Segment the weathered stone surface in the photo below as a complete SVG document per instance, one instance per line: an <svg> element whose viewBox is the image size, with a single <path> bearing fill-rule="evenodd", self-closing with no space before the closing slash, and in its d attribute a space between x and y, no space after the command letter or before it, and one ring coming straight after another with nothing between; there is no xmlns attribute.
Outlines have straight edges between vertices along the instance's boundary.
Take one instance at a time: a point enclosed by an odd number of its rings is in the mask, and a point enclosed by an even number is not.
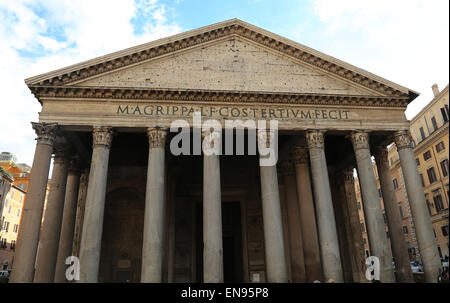
<svg viewBox="0 0 450 303"><path fill-rule="evenodd" d="M89 86L131 87L158 88L191 89L226 90L239 91L294 92L314 93L361 95L373 94L347 83L337 80L331 76L293 60L279 53L274 52L241 38L233 38L189 50L173 56L153 60L79 83L76 85Z"/></svg>

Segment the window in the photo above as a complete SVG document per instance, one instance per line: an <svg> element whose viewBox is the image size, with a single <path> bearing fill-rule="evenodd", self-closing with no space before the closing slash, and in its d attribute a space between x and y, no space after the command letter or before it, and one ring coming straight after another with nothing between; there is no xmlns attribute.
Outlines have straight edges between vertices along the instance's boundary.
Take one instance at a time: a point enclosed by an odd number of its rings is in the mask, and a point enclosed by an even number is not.
<svg viewBox="0 0 450 303"><path fill-rule="evenodd" d="M11 242L10 249L13 250L15 249L15 242L17 241L13 240Z"/></svg>
<svg viewBox="0 0 450 303"><path fill-rule="evenodd" d="M444 159L444 160L440 162L441 167L444 178L445 177L449 175L449 166L448 159Z"/></svg>
<svg viewBox="0 0 450 303"><path fill-rule="evenodd" d="M396 178L395 179L394 177L393 182L394 189L397 189L398 187L398 182Z"/></svg>
<svg viewBox="0 0 450 303"><path fill-rule="evenodd" d="M14 224L13 231L15 233L19 232L18 231L18 224Z"/></svg>
<svg viewBox="0 0 450 303"><path fill-rule="evenodd" d="M437 178L433 167L432 167L428 169L427 172L430 184L436 182L437 180Z"/></svg>
<svg viewBox="0 0 450 303"><path fill-rule="evenodd" d="M425 140L425 135L423 127L420 127L419 131L420 129L421 139L424 140Z"/></svg>
<svg viewBox="0 0 450 303"><path fill-rule="evenodd" d="M440 108L444 123L448 121L449 119L448 110L446 110L446 108L444 107L442 108ZM445 105L447 108L448 109L448 108L447 105Z"/></svg>
<svg viewBox="0 0 450 303"><path fill-rule="evenodd" d="M432 213L431 208L433 207L429 201L428 200L427 198L426 203L427 207L430 215L431 217Z"/></svg>
<svg viewBox="0 0 450 303"><path fill-rule="evenodd" d="M403 232L404 234L408 234L408 230L407 226L403 226Z"/></svg>
<svg viewBox="0 0 450 303"><path fill-rule="evenodd" d="M6 221L5 220L3 228L7 233L9 228L9 223L10 222Z"/></svg>
<svg viewBox="0 0 450 303"><path fill-rule="evenodd" d="M431 155L430 151L428 151L424 153L423 156L424 160L426 161L430 159L431 159Z"/></svg>
<svg viewBox="0 0 450 303"><path fill-rule="evenodd" d="M21 209L19 209L21 208L17 209L17 217L20 217L20 213Z"/></svg>
<svg viewBox="0 0 450 303"><path fill-rule="evenodd" d="M8 214L11 214L12 206L12 204L10 204L8 208Z"/></svg>
<svg viewBox="0 0 450 303"><path fill-rule="evenodd" d="M443 236L448 236L449 234L449 226L447 225L443 226L441 228Z"/></svg>
<svg viewBox="0 0 450 303"><path fill-rule="evenodd" d="M359 224L361 225L361 232L365 232L365 228L364 223Z"/></svg>
<svg viewBox="0 0 450 303"><path fill-rule="evenodd" d="M441 194L439 193L440 194L436 194L433 198L435 206L437 212L440 212L444 210L444 206Z"/></svg>
<svg viewBox="0 0 450 303"><path fill-rule="evenodd" d="M445 148L445 146L442 140L441 142L439 142L436 146L436 150L438 153L444 150Z"/></svg>
<svg viewBox="0 0 450 303"><path fill-rule="evenodd" d="M416 158L416 163L418 167L420 165L420 161L419 158Z"/></svg>
<svg viewBox="0 0 450 303"><path fill-rule="evenodd" d="M403 213L403 210L401 205L399 205L399 210L401 218L404 218L405 217Z"/></svg>
<svg viewBox="0 0 450 303"><path fill-rule="evenodd" d="M382 190L380 189L378 189L378 193L380 198L382 197Z"/></svg>
<svg viewBox="0 0 450 303"><path fill-rule="evenodd" d="M387 238L389 239L390 237L390 232L388 231L386 231Z"/></svg>
<svg viewBox="0 0 450 303"><path fill-rule="evenodd" d="M422 186L425 187L424 179L422 174L419 174L421 181Z"/></svg>
<svg viewBox="0 0 450 303"><path fill-rule="evenodd" d="M390 161L390 165L392 166L394 162L393 158L392 157L388 160Z"/></svg>
<svg viewBox="0 0 450 303"><path fill-rule="evenodd" d="M361 210L361 203L359 202L357 202L357 206L358 210Z"/></svg>
<svg viewBox="0 0 450 303"><path fill-rule="evenodd" d="M435 131L439 128L438 127L435 117L433 116L431 119L432 124L433 128L433 131Z"/></svg>
<svg viewBox="0 0 450 303"><path fill-rule="evenodd" d="M2 238L0 244L0 248L6 248L7 246L7 240L6 238Z"/></svg>
<svg viewBox="0 0 450 303"><path fill-rule="evenodd" d="M366 244L367 242L366 238L364 236L363 238L363 244Z"/></svg>

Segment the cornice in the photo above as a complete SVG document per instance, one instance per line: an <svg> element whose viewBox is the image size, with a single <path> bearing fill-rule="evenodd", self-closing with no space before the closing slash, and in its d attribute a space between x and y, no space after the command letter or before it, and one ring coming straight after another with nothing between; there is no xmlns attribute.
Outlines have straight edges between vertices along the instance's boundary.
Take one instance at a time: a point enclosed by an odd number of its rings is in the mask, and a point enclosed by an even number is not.
<svg viewBox="0 0 450 303"><path fill-rule="evenodd" d="M156 89L128 88L83 87L65 86L29 86L32 92L40 101L40 98L69 98L76 99L80 98L99 99L142 100L181 101L199 102L208 101L242 103L258 103L295 104L322 105L372 106L373 107L395 107L406 108L408 100L403 98L359 96L339 95L318 95L308 94L274 93L248 92L230 91L192 90Z"/></svg>
<svg viewBox="0 0 450 303"><path fill-rule="evenodd" d="M349 80L362 86L380 93L385 96L397 98L404 98L410 101L416 97L416 93L369 73L326 55L318 52L236 19L220 23L218 25L205 27L202 31L196 30L164 39L158 40L159 44L151 43L128 49L128 53L124 51L82 63L63 69L27 79L26 83L30 88L34 86L61 86L97 75L142 62L170 53L189 48L214 40L228 36L237 35L245 38L294 58L315 67L336 75L341 78Z"/></svg>

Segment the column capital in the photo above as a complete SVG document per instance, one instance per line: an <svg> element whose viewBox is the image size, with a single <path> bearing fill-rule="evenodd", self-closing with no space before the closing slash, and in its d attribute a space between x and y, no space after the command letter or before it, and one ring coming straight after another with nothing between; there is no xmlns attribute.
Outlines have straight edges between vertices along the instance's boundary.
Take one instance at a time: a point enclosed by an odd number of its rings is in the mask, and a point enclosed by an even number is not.
<svg viewBox="0 0 450 303"><path fill-rule="evenodd" d="M147 134L149 142L149 147L152 148L164 148L168 131L168 129L166 128L162 128L157 127L153 128L148 128L147 130Z"/></svg>
<svg viewBox="0 0 450 303"><path fill-rule="evenodd" d="M388 151L387 147L381 146L379 146L375 148L374 152L375 160L377 161L384 162L388 162Z"/></svg>
<svg viewBox="0 0 450 303"><path fill-rule="evenodd" d="M69 172L77 174L80 174L80 158L78 155L74 155L76 156L71 157L69 161L69 166L68 168Z"/></svg>
<svg viewBox="0 0 450 303"><path fill-rule="evenodd" d="M94 126L93 129L93 147L97 145L104 145L110 148L113 136L113 131L112 127L106 126Z"/></svg>
<svg viewBox="0 0 450 303"><path fill-rule="evenodd" d="M324 135L325 131L323 130L308 130L308 131L306 134L306 139L308 147L309 148L319 148L323 149L324 147Z"/></svg>
<svg viewBox="0 0 450 303"><path fill-rule="evenodd" d="M296 146L291 149L291 154L295 165L296 164L303 164L308 163L308 150L306 147L300 146Z"/></svg>
<svg viewBox="0 0 450 303"><path fill-rule="evenodd" d="M53 147L54 160L54 163L63 163L67 162L67 160L70 149L67 143L64 138L58 137L57 137Z"/></svg>
<svg viewBox="0 0 450 303"><path fill-rule="evenodd" d="M398 151L399 150L406 148L412 148L412 138L409 130L404 130L402 131L398 131L394 133L394 140Z"/></svg>
<svg viewBox="0 0 450 303"><path fill-rule="evenodd" d="M44 144L52 146L55 142L57 129L58 127L57 123L43 123L31 122L32 126L32 127L35 131L37 135L36 139L38 144Z"/></svg>
<svg viewBox="0 0 450 303"><path fill-rule="evenodd" d="M279 164L278 169L280 176L290 176L295 175L294 163L293 159L287 159L280 161L280 166Z"/></svg>
<svg viewBox="0 0 450 303"><path fill-rule="evenodd" d="M369 142L369 136L368 132L360 131L355 131L350 134L350 138L352 142L354 150L366 149L370 149Z"/></svg>

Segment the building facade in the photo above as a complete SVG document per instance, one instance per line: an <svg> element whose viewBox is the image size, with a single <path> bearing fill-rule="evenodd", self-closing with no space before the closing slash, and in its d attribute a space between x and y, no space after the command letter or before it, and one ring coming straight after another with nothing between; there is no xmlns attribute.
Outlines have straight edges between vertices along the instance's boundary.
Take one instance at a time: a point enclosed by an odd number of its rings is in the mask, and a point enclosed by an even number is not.
<svg viewBox="0 0 450 303"><path fill-rule="evenodd" d="M407 104L417 96L415 92L346 63L237 19L233 19L138 46L28 79L26 83L42 106L38 122L32 124L38 136L28 195L11 278L12 282L67 282L65 260L70 255L80 257L80 282L142 281L146 282L308 282L323 280L365 282L365 260L354 188L353 169L358 168L372 255L379 259L379 279L383 282L412 281L401 256L408 251L396 252L403 275L395 276L370 154L375 154L382 164L379 169L386 210L393 202L386 146L395 140L399 149L408 195L416 225L419 246L426 247L425 275L430 283L436 281L439 260L423 192L416 190L420 181L413 154L408 122L404 114ZM53 168L46 211L43 213L46 184L53 153ZM391 216L393 226L400 226L398 217ZM45 221L39 234L42 215ZM391 237L391 243L403 242Z"/></svg>
<svg viewBox="0 0 450 303"><path fill-rule="evenodd" d="M25 203L30 177L30 167L23 163L17 163L17 158L14 154L7 152L2 152L0 155L0 168L10 176L13 180L9 189L5 195L5 201L3 209L0 208L1 217L0 238L1 242L0 251L0 261L5 269L11 269L14 261L14 254L18 233L20 226L23 207Z"/></svg>
<svg viewBox="0 0 450 303"><path fill-rule="evenodd" d="M14 255L22 212L26 193L21 189L13 185L12 185L6 197L5 204L1 219L2 227L0 231L0 260L3 269L11 269L14 262Z"/></svg>
<svg viewBox="0 0 450 303"><path fill-rule="evenodd" d="M449 101L448 84L441 92L436 84L432 86L434 97L412 120L410 128L414 143L414 153L423 189L425 194L428 211L431 217L435 237L437 242L439 255L442 259L449 255L449 217L448 213L449 201L449 162L448 158L449 138ZM391 166L391 170L395 173L400 170L398 156L394 145L389 151ZM407 200L405 193L403 191L401 200Z"/></svg>

